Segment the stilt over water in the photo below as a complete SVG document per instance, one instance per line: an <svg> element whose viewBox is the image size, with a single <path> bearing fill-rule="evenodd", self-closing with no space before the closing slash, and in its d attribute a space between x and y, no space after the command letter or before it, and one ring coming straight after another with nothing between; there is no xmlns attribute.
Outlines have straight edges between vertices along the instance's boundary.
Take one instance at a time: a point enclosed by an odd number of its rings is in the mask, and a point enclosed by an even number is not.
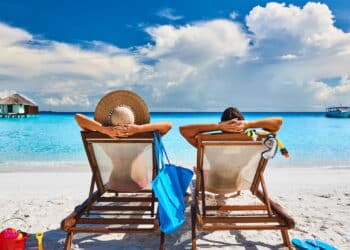
<svg viewBox="0 0 350 250"><path fill-rule="evenodd" d="M14 113L12 114L0 114L0 117L3 118L27 118L27 114Z"/></svg>

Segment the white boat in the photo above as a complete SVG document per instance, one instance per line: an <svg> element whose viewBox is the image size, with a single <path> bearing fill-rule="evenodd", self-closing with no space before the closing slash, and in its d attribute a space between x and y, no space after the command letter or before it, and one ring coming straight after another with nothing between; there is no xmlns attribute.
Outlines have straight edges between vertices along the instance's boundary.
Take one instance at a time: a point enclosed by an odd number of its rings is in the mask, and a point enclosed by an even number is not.
<svg viewBox="0 0 350 250"><path fill-rule="evenodd" d="M337 107L330 107L326 108L326 116L329 117L347 118L350 118L350 107L339 106Z"/></svg>

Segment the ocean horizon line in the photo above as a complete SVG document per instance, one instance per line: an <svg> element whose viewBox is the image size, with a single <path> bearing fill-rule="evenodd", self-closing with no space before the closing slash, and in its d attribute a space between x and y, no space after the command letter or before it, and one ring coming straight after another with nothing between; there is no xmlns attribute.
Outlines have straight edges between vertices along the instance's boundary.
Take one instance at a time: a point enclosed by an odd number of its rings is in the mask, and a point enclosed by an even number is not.
<svg viewBox="0 0 350 250"><path fill-rule="evenodd" d="M242 111L242 113L252 114L261 113L271 113L275 114L282 113L284 114L289 113L294 114L292 113L304 114L302 113L309 114L323 114L326 112L324 111ZM149 113L154 114L193 114L197 113L204 114L213 114L222 113L222 111L152 111ZM92 114L95 112L93 111L39 111L39 114L73 114L77 113L88 114Z"/></svg>

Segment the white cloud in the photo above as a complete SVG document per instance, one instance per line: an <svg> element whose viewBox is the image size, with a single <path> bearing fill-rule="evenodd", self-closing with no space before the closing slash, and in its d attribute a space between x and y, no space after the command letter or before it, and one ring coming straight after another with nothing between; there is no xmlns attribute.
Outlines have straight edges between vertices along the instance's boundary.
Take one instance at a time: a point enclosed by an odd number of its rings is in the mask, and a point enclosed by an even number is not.
<svg viewBox="0 0 350 250"><path fill-rule="evenodd" d="M326 48L336 45L342 42L349 42L349 35L334 26L334 17L331 11L326 4L310 2L303 7L299 7L292 5L286 6L285 4L275 3L269 3L264 7L257 6L252 9L246 19L247 25L250 31L254 33L255 37L259 40L275 38L288 39L292 38L302 43L314 47L316 46Z"/></svg>
<svg viewBox="0 0 350 250"><path fill-rule="evenodd" d="M64 96L60 98L48 98L44 99L44 102L49 105L52 106L73 106L88 107L90 104L89 100L87 96L79 96L76 95L72 96Z"/></svg>
<svg viewBox="0 0 350 250"><path fill-rule="evenodd" d="M33 39L32 35L25 31L21 29L17 28L11 27L3 23L0 23L0 46L5 46L12 45L18 42L25 41L29 41Z"/></svg>
<svg viewBox="0 0 350 250"><path fill-rule="evenodd" d="M86 50L77 45L45 40L38 38L21 29L12 27L0 22L0 75L1 87L4 89L14 89L19 92L31 94L37 96L36 101L40 104L45 105L49 105L57 103L57 97L52 97L52 101L46 101L48 96L75 94L95 95L104 93L106 89L119 87L134 83L137 78L138 72L143 70L143 65L139 63L137 57L127 50L118 48L114 46L96 41L86 44ZM61 102L64 106L69 100ZM50 109L50 107L44 106L44 109Z"/></svg>
<svg viewBox="0 0 350 250"><path fill-rule="evenodd" d="M85 43L84 49L78 45L40 39L26 31L0 23L0 76L1 94L13 90L27 95L35 100L39 105L41 110L93 110L100 97L110 90L119 89L130 89L141 95L149 105L152 111L161 110L198 110L202 111L221 110L227 106L236 106L245 110L321 110L325 105L350 104L350 85L349 81L350 69L350 41L348 33L334 26L334 16L326 4L308 3L303 7L273 3L269 3L264 7L254 7L246 18L246 25L250 31L243 30L242 24L230 19L215 19L191 23L180 26L162 25L145 28L152 41L135 50L121 49L115 46L97 41ZM337 83L327 84L327 78L342 79Z"/></svg>
<svg viewBox="0 0 350 250"><path fill-rule="evenodd" d="M13 94L16 93L15 91L11 90L2 90L4 91L0 91L0 99L3 98L4 98Z"/></svg>
<svg viewBox="0 0 350 250"><path fill-rule="evenodd" d="M248 46L249 40L246 34L242 30L238 24L224 19L219 19L210 21L200 22L188 25L177 27L170 25L166 25L147 28L146 30L155 42L155 46L143 47L141 51L145 56L159 59L170 58L179 60L184 63L193 65L194 64L207 64L208 62L212 62L224 57L241 57L245 55L248 50Z"/></svg>
<svg viewBox="0 0 350 250"><path fill-rule="evenodd" d="M282 55L280 58L280 59L285 60L292 60L297 58L297 56L293 54L285 54L287 55Z"/></svg>
<svg viewBox="0 0 350 250"><path fill-rule="evenodd" d="M117 76L119 77L134 73L140 69L137 60L128 51L119 49L113 46L96 42L90 43L94 46L88 49L83 49L77 45L73 45L69 44L52 41L47 41L38 39L28 40L33 37L29 35L24 35L25 31L2 24L0 27L0 33L8 33L12 36L10 40L6 35L0 37L0 48L2 52L0 59L0 63L9 67L1 67L0 73L8 75L17 75L16 70L22 70L22 76L27 79L29 77L41 76L47 73L67 74L88 76L92 77L100 77L105 74ZM4 44L3 41L12 40L11 44ZM32 41L38 45L31 45L27 43Z"/></svg>
<svg viewBox="0 0 350 250"><path fill-rule="evenodd" d="M240 28L239 24L233 21L220 19L200 22L177 27L170 25L157 26L146 29L154 41L154 45L145 46L140 49L141 54L156 60L150 77L157 88L154 94L153 105L164 108L172 102L176 103L181 95L181 101L177 108L198 110L219 110L228 105L233 105L251 110L303 110L322 109L324 100L319 98L322 88L313 88L312 83L326 77L335 77L349 73L348 64L342 62L350 62L343 54L349 44L345 38L349 35L333 26L333 16L326 5L309 3L302 7L271 3L264 7L255 7L246 18L248 27L254 34L250 35ZM330 43L326 33L330 31L340 36ZM310 26L305 32L297 25ZM332 91L331 96L337 96L340 92ZM309 37L315 40L311 44ZM317 29L316 35L312 34ZM253 45L249 45L251 40Z"/></svg>
<svg viewBox="0 0 350 250"><path fill-rule="evenodd" d="M235 19L238 17L238 13L234 11L232 11L229 16L230 18L234 20Z"/></svg>
<svg viewBox="0 0 350 250"><path fill-rule="evenodd" d="M318 81L309 82L307 90L313 93L316 93L314 97L318 101L327 105L328 106L339 105L344 104L349 102L350 92L350 78L347 76L343 76L340 81L338 85L334 86L331 86L324 82Z"/></svg>
<svg viewBox="0 0 350 250"><path fill-rule="evenodd" d="M183 16L177 15L174 14L174 10L170 8L164 8L157 12L157 15L164 18L169 19L169 20L174 21L178 20L183 19Z"/></svg>
<svg viewBox="0 0 350 250"><path fill-rule="evenodd" d="M231 60L236 61L246 57L249 47L249 41L248 37L242 30L239 24L229 20L219 19L218 20L204 21L177 27L170 25L166 25L147 28L146 30L151 36L154 41L154 45L148 45L140 48L140 54L155 61L155 63L147 73L143 75L142 80L146 85L152 85L152 105L160 109L165 109L170 106L174 108L174 102L177 110L185 110L204 109L208 108L207 103L201 108L200 100L207 97L210 92L206 93L203 97L196 98L195 90L198 93L205 90L208 83L213 84L209 79L201 79L202 75L211 78L215 77L217 79L217 83L221 85L220 78L215 76L217 67L225 67L227 60ZM207 75L212 73L212 77Z"/></svg>

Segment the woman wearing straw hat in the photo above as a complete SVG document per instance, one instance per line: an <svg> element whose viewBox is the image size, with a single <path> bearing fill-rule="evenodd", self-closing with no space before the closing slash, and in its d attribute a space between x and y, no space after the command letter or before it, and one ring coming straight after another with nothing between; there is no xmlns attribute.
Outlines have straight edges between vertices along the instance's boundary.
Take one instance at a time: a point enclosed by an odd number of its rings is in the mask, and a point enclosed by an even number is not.
<svg viewBox="0 0 350 250"><path fill-rule="evenodd" d="M79 126L84 130L95 131L105 134L113 138L119 138L128 137L138 133L153 132L157 131L162 135L166 134L173 125L169 122L164 122L150 123L150 117L147 105L140 96L130 91L124 90L117 90L109 93L102 98L97 105L94 114L94 119L91 119L81 114L76 114L75 118ZM145 188L148 184L151 177L148 175L148 168L143 157L144 148L122 149L117 150L102 143L100 146L113 164L113 169L110 175L108 184L109 189L121 191L137 191Z"/></svg>
<svg viewBox="0 0 350 250"><path fill-rule="evenodd" d="M94 114L94 120L87 117L81 114L76 114L75 118L79 126L84 130L95 131L102 133L114 138L123 137L127 137L139 133L158 131L161 135L165 134L171 129L172 125L170 122L164 122L150 123L150 117L147 105L140 96L130 91L124 90L118 90L109 93L102 98L97 105Z"/></svg>

